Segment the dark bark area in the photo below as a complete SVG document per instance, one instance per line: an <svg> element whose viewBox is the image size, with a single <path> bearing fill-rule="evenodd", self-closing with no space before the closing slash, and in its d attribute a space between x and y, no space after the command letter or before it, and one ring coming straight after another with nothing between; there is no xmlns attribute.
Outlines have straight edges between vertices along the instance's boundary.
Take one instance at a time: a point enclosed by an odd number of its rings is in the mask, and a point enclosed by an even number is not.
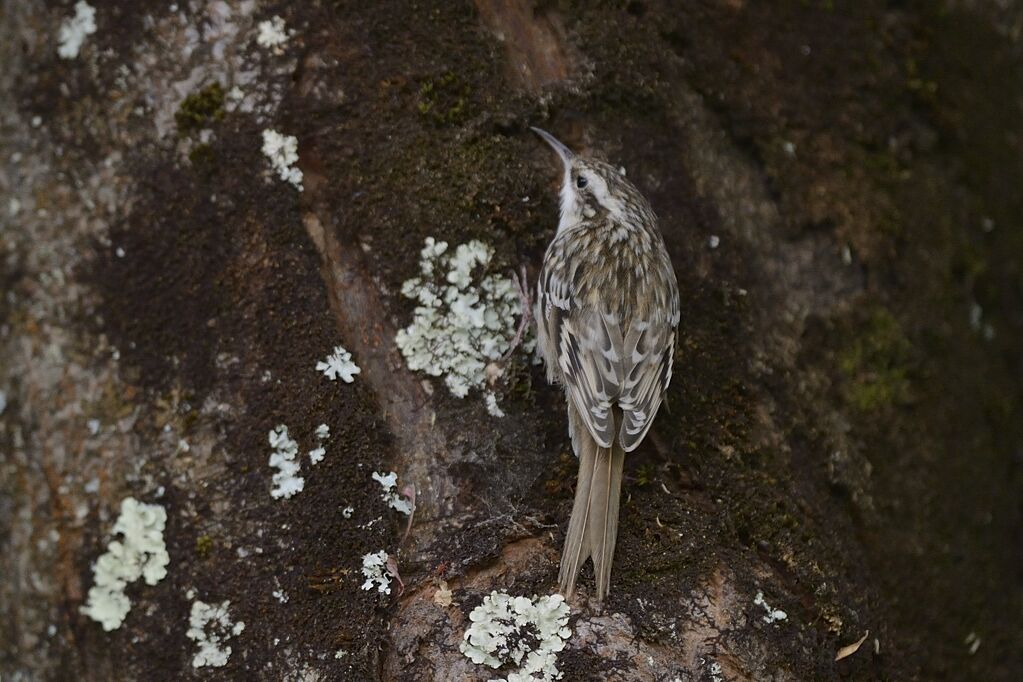
<svg viewBox="0 0 1023 682"><path fill-rule="evenodd" d="M477 391L462 399L406 367L393 338L412 316L401 282L416 275L424 238L492 244L497 272L537 267L556 224L556 170L550 154L527 130L536 124L625 168L657 210L682 290L683 319L673 385L648 440L627 461L612 593L602 608L588 601L586 572L559 667L567 680L1015 679L1023 660L1023 121L1023 6L1018 2L492 2L141 3L95 1L97 26L75 60L57 57L57 31L74 3L10 1L0 4L0 404L0 675L5 679L483 680L501 676L458 652L469 613L494 588L525 596L552 593L575 480L562 398L525 353L514 354L495 386L506 417L491 417ZM161 583L129 587L133 608L121 628L108 634L80 612L120 503L128 495L166 507L169 574ZM291 500L271 499L267 432L281 422L304 443L321 422L332 429L326 459L303 467L307 487ZM191 590L209 602L230 601L232 617L246 624L224 669L193 669L188 627ZM260 135L268 127L298 137L302 193L269 173ZM395 558L405 587L388 596L362 590L361 556L382 549ZM393 470L417 491L412 528L382 505L371 472ZM341 343L362 369L353 385L327 381L313 366ZM278 14L295 33L278 55L256 44L256 24ZM757 595L787 618L769 623ZM836 661L836 653L868 633L858 651Z"/></svg>

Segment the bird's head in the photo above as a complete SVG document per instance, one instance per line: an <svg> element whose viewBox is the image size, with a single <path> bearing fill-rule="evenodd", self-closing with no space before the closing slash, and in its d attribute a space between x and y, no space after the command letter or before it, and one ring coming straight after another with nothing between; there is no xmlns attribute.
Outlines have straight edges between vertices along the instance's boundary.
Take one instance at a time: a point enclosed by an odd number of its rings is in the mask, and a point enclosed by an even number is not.
<svg viewBox="0 0 1023 682"><path fill-rule="evenodd" d="M638 214L652 213L644 197L626 178L624 169L617 168L601 160L575 153L549 133L536 127L530 128L553 148L562 161L564 172L560 196L560 218L559 231L586 220L606 220L619 225L635 224Z"/></svg>

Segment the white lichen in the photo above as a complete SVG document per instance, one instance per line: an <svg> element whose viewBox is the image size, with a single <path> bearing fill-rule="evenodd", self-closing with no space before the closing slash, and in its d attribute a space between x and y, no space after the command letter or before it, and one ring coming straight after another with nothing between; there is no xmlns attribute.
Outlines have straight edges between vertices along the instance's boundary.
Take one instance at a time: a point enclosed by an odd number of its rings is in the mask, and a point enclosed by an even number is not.
<svg viewBox="0 0 1023 682"><path fill-rule="evenodd" d="M258 26L257 44L265 48L270 49L276 54L281 54L283 51L283 47L287 42L291 34L286 28L285 20L279 16L275 16L270 19L260 22Z"/></svg>
<svg viewBox="0 0 1023 682"><path fill-rule="evenodd" d="M336 346L332 354L325 359L318 362L315 368L331 380L334 381L340 378L346 383L352 383L354 380L354 375L359 374L362 370L353 362L351 353L341 346Z"/></svg>
<svg viewBox="0 0 1023 682"><path fill-rule="evenodd" d="M786 620L787 616L786 612L781 610L772 608L766 601L762 591L758 591L754 599L754 604L762 607L766 613L762 618L765 623L772 624L776 622Z"/></svg>
<svg viewBox="0 0 1023 682"><path fill-rule="evenodd" d="M500 418L505 416L505 414L498 404L496 394L491 391L487 391L485 394L485 403L488 413L492 416Z"/></svg>
<svg viewBox="0 0 1023 682"><path fill-rule="evenodd" d="M95 17L96 9L83 0L81 0L75 4L75 15L64 20L59 28L58 37L58 55L65 59L76 59L81 48L87 36L95 33L96 29Z"/></svg>
<svg viewBox="0 0 1023 682"><path fill-rule="evenodd" d="M193 658L192 665L196 668L208 666L213 667L222 667L226 664L232 652L231 646L225 644L226 640L238 635L245 629L245 622L232 623L229 614L230 601L212 605L197 600L192 603L187 637L197 643L199 649Z"/></svg>
<svg viewBox="0 0 1023 682"><path fill-rule="evenodd" d="M308 453L311 462L314 466L325 458L326 449L321 445ZM329 438L329 425L322 423L315 428L314 434L318 441L322 443Z"/></svg>
<svg viewBox="0 0 1023 682"><path fill-rule="evenodd" d="M113 528L113 534L120 534L124 539L111 541L106 551L93 566L94 585L89 591L86 605L81 609L84 614L102 624L104 631L114 630L122 624L131 607L131 601L125 593L126 586L142 577L148 585L155 585L166 576L169 559L163 537L167 517L165 509L161 505L141 503L130 496L122 501L120 514Z"/></svg>
<svg viewBox="0 0 1023 682"><path fill-rule="evenodd" d="M406 515L411 515L412 511L412 506L410 501L398 493L396 489L397 485L397 474L393 471L385 475L378 472L373 472L372 478L381 484L382 489L381 498L386 502L389 507Z"/></svg>
<svg viewBox="0 0 1023 682"><path fill-rule="evenodd" d="M390 583L390 577L387 571L387 566L388 554L383 550L373 553L369 553L363 556L362 561L362 574L366 579L360 588L367 590L377 589L379 593L387 594L391 594Z"/></svg>
<svg viewBox="0 0 1023 682"><path fill-rule="evenodd" d="M485 272L493 256L493 248L477 240L460 245L451 253L447 243L427 238L420 258L420 276L404 281L401 291L404 296L417 302L412 323L397 333L396 342L410 369L443 378L450 392L457 397L465 397L472 388L484 388L486 381L486 368L489 363L500 359L508 350L515 335L517 318L522 314L520 297L512 279Z"/></svg>
<svg viewBox="0 0 1023 682"><path fill-rule="evenodd" d="M493 591L468 616L472 624L466 631L460 646L461 652L475 663L495 668L514 666L504 679L508 682L545 681L561 679L563 674L557 669L557 654L562 651L571 635L571 629L567 626L570 610L562 595L558 594L536 598L514 597L502 592Z"/></svg>
<svg viewBox="0 0 1023 682"><path fill-rule="evenodd" d="M288 182L301 191L303 190L303 171L293 166L299 159L297 151L298 142L295 136L284 135L272 129L267 129L262 132L263 143L262 148L263 154L268 158L274 171L278 173L281 180Z"/></svg>
<svg viewBox="0 0 1023 682"><path fill-rule="evenodd" d="M287 426L282 424L270 430L268 439L273 451L269 459L269 465L279 470L272 477L273 487L270 494L276 499L291 497L304 489L304 478L298 475L300 471L300 464L297 458L299 450L297 442L290 437Z"/></svg>
<svg viewBox="0 0 1023 682"><path fill-rule="evenodd" d="M381 522L384 517L380 516L367 522L359 526L360 529L367 530L377 523Z"/></svg>
<svg viewBox="0 0 1023 682"><path fill-rule="evenodd" d="M350 506L350 505L345 507L342 511L342 516L346 519L350 519L354 513L354 507Z"/></svg>

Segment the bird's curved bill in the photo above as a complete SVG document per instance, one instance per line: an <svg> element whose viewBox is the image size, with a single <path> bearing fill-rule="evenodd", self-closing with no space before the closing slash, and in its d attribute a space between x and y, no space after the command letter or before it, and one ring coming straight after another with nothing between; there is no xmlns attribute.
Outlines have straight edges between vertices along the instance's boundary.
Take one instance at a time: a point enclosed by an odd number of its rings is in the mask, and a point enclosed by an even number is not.
<svg viewBox="0 0 1023 682"><path fill-rule="evenodd" d="M546 131L536 127L529 128L550 145L556 152L567 167L571 160L575 154L565 145L558 140L552 135Z"/></svg>

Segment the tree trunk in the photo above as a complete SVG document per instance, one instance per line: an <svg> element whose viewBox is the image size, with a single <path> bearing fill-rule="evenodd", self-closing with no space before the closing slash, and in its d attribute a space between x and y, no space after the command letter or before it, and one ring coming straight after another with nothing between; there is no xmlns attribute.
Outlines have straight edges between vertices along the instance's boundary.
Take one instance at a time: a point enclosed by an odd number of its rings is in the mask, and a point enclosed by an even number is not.
<svg viewBox="0 0 1023 682"><path fill-rule="evenodd" d="M100 2L77 56L58 56L59 27L77 12L73 4L9 0L0 7L0 271L6 292L0 304L0 676L4 679L489 680L511 673L474 664L459 649L471 612L492 589L526 597L553 593L575 477L562 394L520 348L491 387L506 416L489 415L480 390L456 399L440 380L409 370L394 340L414 315L401 283L419 275L420 250L428 236L455 246L477 238L495 249L491 272L536 271L557 222L557 161L527 127L543 126L571 145L623 166L658 214L683 295L680 340L668 399L644 444L627 458L611 595L602 606L591 601L593 575L584 571L557 666L567 680L1010 680L1023 663L1023 471L1023 116L1022 5L1018 2L656 2L306 2ZM124 497L165 508L168 576L126 588L133 608L111 633L81 612ZM221 604L244 629L223 642L233 650L219 671L194 667L188 617L194 601ZM305 488L290 499L273 499L267 433L280 423L298 440ZM297 137L302 191L280 179L261 150L265 129ZM393 471L415 491L412 521L386 505L372 473ZM396 562L391 594L363 589L362 556L383 550ZM362 369L352 384L328 380L314 365L342 344ZM305 452L321 422L331 427L324 460L313 467ZM258 25L280 13L286 42L264 46Z"/></svg>

